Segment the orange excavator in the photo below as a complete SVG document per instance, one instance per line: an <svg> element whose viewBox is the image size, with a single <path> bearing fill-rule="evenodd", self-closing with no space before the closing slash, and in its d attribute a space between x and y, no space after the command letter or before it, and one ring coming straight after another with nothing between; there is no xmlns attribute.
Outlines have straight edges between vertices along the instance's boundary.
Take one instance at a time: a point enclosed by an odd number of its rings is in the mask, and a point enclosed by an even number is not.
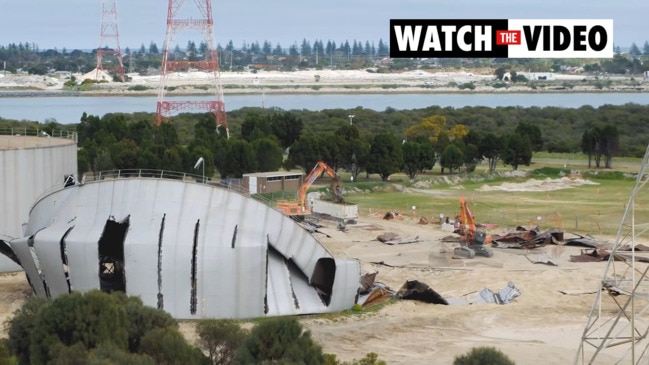
<svg viewBox="0 0 649 365"><path fill-rule="evenodd" d="M487 236L485 230L478 230L477 231L473 213L463 197L460 197L460 213L459 217L456 217L456 228L455 232L463 236L460 242L461 246L454 249L454 254L456 257L467 258L472 258L476 256L493 257L493 249L484 246L490 242L490 237Z"/></svg>
<svg viewBox="0 0 649 365"><path fill-rule="evenodd" d="M333 178L330 188L332 195L332 201L336 203L341 203L343 201L341 180L334 170L324 162L318 161L315 166L306 178L304 183L300 187L298 191L298 199L297 203L293 202L281 202L277 203L276 208L283 212L286 215L301 215L310 214L305 205L306 199L306 193L309 188L322 173L326 173Z"/></svg>

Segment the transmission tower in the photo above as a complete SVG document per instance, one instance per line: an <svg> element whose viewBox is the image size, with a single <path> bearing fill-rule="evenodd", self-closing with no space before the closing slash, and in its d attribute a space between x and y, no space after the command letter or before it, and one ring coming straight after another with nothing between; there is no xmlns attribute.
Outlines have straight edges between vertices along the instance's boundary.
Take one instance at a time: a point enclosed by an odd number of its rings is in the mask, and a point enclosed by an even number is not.
<svg viewBox="0 0 649 365"><path fill-rule="evenodd" d="M102 13L101 20L100 43L97 54L96 80L100 79L100 73L102 70L115 72L122 82L125 81L125 76L121 52L119 44L119 35L117 23L117 10L115 0L102 0ZM110 56L105 58L103 56Z"/></svg>
<svg viewBox="0 0 649 365"><path fill-rule="evenodd" d="M583 333L575 364L590 364L606 362L612 364L647 364L649 360L649 340L647 336L649 332L649 264L637 261L642 256L636 253L639 243L638 239L649 231L649 222L636 220L636 209L642 209L646 212L649 201L647 191L641 192L649 179L649 146L648 146L632 191L628 200L612 251L601 282L601 290L597 291L596 297ZM641 217L646 215L637 214Z"/></svg>
<svg viewBox="0 0 649 365"><path fill-rule="evenodd" d="M179 16L184 0L169 0L166 35L163 51L160 86L158 95L156 123L160 125L164 119L174 112L192 109L205 110L215 115L217 132L220 126L225 127L226 134L229 138L229 129L227 123L220 75L218 53L214 46L214 24L212 14L211 0L194 0L193 3L198 9L200 17L183 18ZM194 100L184 101L168 101L164 99L168 86L169 78L171 73L190 70L190 68L211 73L210 79L215 91L213 100L201 101ZM174 42L178 33L185 31L194 31L200 33L205 46L201 60L192 59L191 55L184 54L180 55L172 50L178 49Z"/></svg>

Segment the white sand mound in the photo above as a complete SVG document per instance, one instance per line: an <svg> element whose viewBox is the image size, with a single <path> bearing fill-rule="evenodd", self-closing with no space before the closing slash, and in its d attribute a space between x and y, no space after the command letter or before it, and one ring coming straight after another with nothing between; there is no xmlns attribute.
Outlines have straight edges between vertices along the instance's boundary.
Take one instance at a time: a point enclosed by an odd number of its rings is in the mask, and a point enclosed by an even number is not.
<svg viewBox="0 0 649 365"><path fill-rule="evenodd" d="M513 183L507 182L497 186L484 185L477 189L479 191L496 191L519 192L536 192L549 191L572 188L584 185L600 185L592 181L579 178L572 179L567 177L561 177L563 178L555 179L547 178L543 180L531 179L521 183Z"/></svg>
<svg viewBox="0 0 649 365"><path fill-rule="evenodd" d="M96 68L91 71L85 74L80 76L80 81L86 80L87 79L99 81L103 80L108 81L112 81L112 77L105 71L104 70L98 71Z"/></svg>

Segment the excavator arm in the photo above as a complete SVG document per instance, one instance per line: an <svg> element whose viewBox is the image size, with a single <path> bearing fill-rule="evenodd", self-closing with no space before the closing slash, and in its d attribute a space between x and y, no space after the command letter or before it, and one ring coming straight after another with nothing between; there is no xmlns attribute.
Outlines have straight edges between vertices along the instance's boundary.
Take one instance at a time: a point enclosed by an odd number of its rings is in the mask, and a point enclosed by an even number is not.
<svg viewBox="0 0 649 365"><path fill-rule="evenodd" d="M339 180L338 176L332 168L322 161L318 161L315 166L306 178L304 183L300 187L298 193L298 198L300 206L303 212L306 208L305 203L307 190L324 171L331 177L336 180ZM334 195L338 195L338 193L334 191Z"/></svg>
<svg viewBox="0 0 649 365"><path fill-rule="evenodd" d="M474 240L476 236L476 228L473 214L470 208L463 197L460 197L460 216L462 228L462 234L467 244L471 244Z"/></svg>

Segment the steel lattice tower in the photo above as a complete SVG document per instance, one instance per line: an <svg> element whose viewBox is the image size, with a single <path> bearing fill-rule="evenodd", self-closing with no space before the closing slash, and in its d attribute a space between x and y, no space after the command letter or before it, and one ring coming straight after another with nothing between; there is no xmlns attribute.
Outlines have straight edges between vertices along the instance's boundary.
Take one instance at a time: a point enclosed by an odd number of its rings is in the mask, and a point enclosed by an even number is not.
<svg viewBox="0 0 649 365"><path fill-rule="evenodd" d="M102 0L102 13L101 20L100 43L97 53L97 70L96 79L99 79L100 71L104 70L109 71L115 71L122 82L125 81L125 76L121 52L119 44L119 35L117 21L117 10L115 0ZM108 55L113 56L106 60L103 57Z"/></svg>
<svg viewBox="0 0 649 365"><path fill-rule="evenodd" d="M636 209L646 209L649 204L649 197L643 189L649 179L649 146L648 146L621 222L612 251L601 282L601 290L598 290L587 322L582 337L575 364L590 364L606 362L613 364L647 364L649 360L649 340L647 336L649 332L649 264L635 261L638 256L635 251L638 239L649 231L649 222L636 221ZM612 358L616 358L615 362L610 362ZM602 360L603 355L608 358Z"/></svg>
<svg viewBox="0 0 649 365"><path fill-rule="evenodd" d="M214 24L212 14L211 0L194 0L193 2L200 12L200 18L179 18L179 11L185 2L184 0L169 0L166 35L163 51L160 86L158 96L156 122L159 126L164 118L177 111L193 109L206 110L215 115L217 131L219 126L223 126L229 137L229 129L227 124L225 108L223 100L223 93L220 76L218 53L214 45ZM189 69L190 68L210 72L215 92L214 100L202 101L165 101L165 94L167 90L170 73ZM171 52L175 46L174 41L178 33L190 30L197 31L202 34L203 40L207 46L205 53L202 60L175 59Z"/></svg>

